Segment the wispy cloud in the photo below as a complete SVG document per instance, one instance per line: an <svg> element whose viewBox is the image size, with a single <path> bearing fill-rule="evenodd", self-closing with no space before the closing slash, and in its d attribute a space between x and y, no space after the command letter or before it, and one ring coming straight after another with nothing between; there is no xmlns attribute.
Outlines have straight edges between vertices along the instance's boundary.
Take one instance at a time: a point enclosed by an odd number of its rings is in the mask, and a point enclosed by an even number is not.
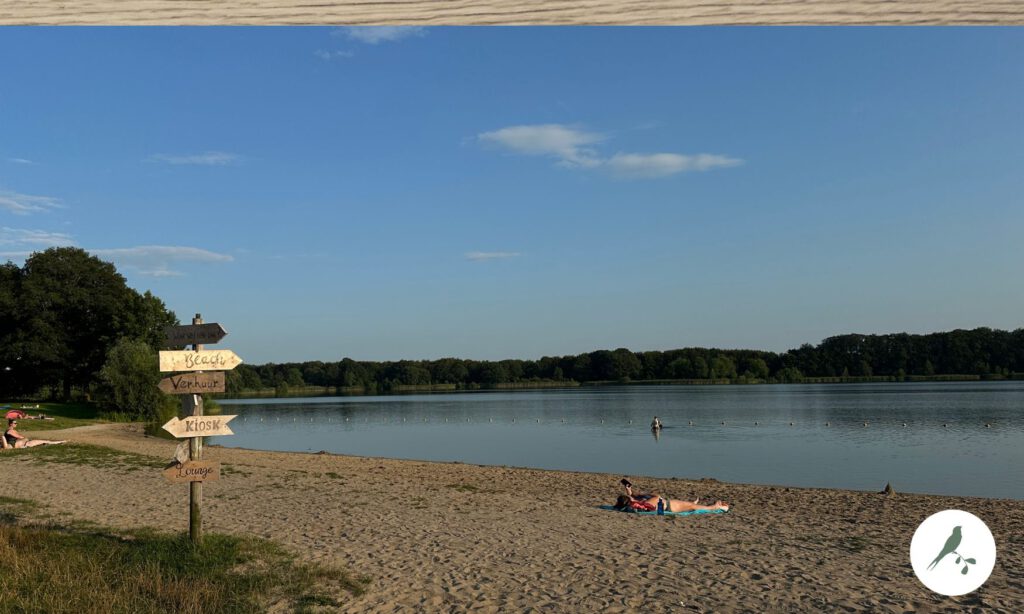
<svg viewBox="0 0 1024 614"><path fill-rule="evenodd" d="M476 138L481 144L497 146L512 152L527 155L538 155L556 158L560 166L576 168L605 168L614 176L622 178L657 178L684 172L705 171L742 164L743 160L722 155L702 153L690 155L675 153L630 153L620 152L610 157L601 156L595 146L607 139L604 135L561 124L512 126L478 134Z"/></svg>
<svg viewBox="0 0 1024 614"><path fill-rule="evenodd" d="M472 261L486 261L490 260L511 258L520 256L520 252L487 252L473 251L464 254L465 259Z"/></svg>
<svg viewBox="0 0 1024 614"><path fill-rule="evenodd" d="M70 235L42 230L21 229L2 227L0 231L0 246L31 247L44 249L57 246L70 246L75 244Z"/></svg>
<svg viewBox="0 0 1024 614"><path fill-rule="evenodd" d="M51 197L30 195L7 191L0 191L0 209L5 209L17 215L28 215L34 213L44 212L63 207L58 199Z"/></svg>
<svg viewBox="0 0 1024 614"><path fill-rule="evenodd" d="M704 171L735 166L742 164L742 160L725 156L709 154L685 155L670 153L643 154L635 153L618 153L607 160L607 165L615 176L627 178L651 178L662 177L688 171Z"/></svg>
<svg viewBox="0 0 1024 614"><path fill-rule="evenodd" d="M234 256L213 252L199 248L183 246L160 246L150 245L127 248L99 249L87 250L92 254L104 259L114 262L117 266L132 270L143 275L158 277L180 276L184 274L172 267L184 263L220 263L234 261Z"/></svg>
<svg viewBox="0 0 1024 614"><path fill-rule="evenodd" d="M30 165L35 163L31 160L23 158L18 158L7 158L7 161L13 163Z"/></svg>
<svg viewBox="0 0 1024 614"><path fill-rule="evenodd" d="M198 154L181 155L159 154L155 154L149 157L149 161L161 162L174 165L191 165L222 166L232 164L240 160L240 156L232 153L217 151L209 151Z"/></svg>
<svg viewBox="0 0 1024 614"><path fill-rule="evenodd" d="M329 61L339 59L347 59L355 56L355 52L344 50L336 50L332 51L328 50L316 50L314 55L326 61Z"/></svg>
<svg viewBox="0 0 1024 614"><path fill-rule="evenodd" d="M392 42L411 37L420 37L426 34L425 28L409 26L354 26L341 28L332 32L333 36L343 36L366 44L375 45L386 42Z"/></svg>
<svg viewBox="0 0 1024 614"><path fill-rule="evenodd" d="M601 163L595 150L587 146L601 142L606 138L602 135L559 124L547 124L543 125L524 125L507 127L494 131L481 133L477 137L480 142L501 147L517 153L529 155L542 155L555 157L562 165L580 167L593 167Z"/></svg>

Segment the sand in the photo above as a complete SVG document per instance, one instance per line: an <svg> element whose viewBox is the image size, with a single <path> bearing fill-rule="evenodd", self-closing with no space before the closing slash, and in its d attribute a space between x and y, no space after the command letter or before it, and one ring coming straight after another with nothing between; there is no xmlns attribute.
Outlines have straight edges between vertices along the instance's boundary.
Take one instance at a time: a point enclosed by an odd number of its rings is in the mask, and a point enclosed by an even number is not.
<svg viewBox="0 0 1024 614"><path fill-rule="evenodd" d="M223 479L204 485L204 530L261 536L282 543L305 559L340 564L373 580L365 596L348 597L344 612L501 612L956 611L1024 611L1024 501L982 499L729 484L712 480L658 479L629 476L638 488L677 497L721 498L735 505L729 514L680 517L639 516L596 509L615 500L621 476L315 454L265 452L209 446L204 457L224 464ZM31 460L29 453L0 458L1 471L18 479L6 480L5 496L36 500L62 520L85 520L115 527L153 527L188 532L187 485L169 485L155 468L130 471ZM989 524L999 549L996 567L987 583L975 593L954 599L937 596L919 584L908 562L909 543L918 524L931 513L951 508L968 510ZM176 443L143 435L138 425L97 425L44 434L170 460Z"/></svg>

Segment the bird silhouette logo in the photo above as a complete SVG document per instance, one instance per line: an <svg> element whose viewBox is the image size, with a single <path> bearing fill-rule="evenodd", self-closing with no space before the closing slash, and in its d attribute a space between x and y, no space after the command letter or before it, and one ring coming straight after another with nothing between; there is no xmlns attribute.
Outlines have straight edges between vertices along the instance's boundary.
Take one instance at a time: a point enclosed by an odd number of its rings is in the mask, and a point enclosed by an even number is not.
<svg viewBox="0 0 1024 614"><path fill-rule="evenodd" d="M977 563L974 558L965 558L956 551L962 540L962 526L955 526L950 535L946 540L941 550L928 566L928 570L934 569L947 555L952 554L956 555L956 564L965 563L960 573L966 575L969 570L969 565Z"/></svg>
<svg viewBox="0 0 1024 614"><path fill-rule="evenodd" d="M975 591L988 580L994 568L997 554L995 540L992 533L982 520L968 511L950 509L933 513L918 526L911 541L909 554L912 568L919 581L927 588L942 596L961 596Z"/></svg>

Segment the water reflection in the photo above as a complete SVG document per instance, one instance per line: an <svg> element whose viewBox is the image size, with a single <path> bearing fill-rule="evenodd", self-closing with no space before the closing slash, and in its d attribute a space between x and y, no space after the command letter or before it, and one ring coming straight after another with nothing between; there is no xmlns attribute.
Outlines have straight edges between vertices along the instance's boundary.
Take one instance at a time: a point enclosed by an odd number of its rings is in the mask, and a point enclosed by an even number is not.
<svg viewBox="0 0 1024 614"><path fill-rule="evenodd" d="M499 393L302 399L222 402L239 415L235 436L218 440L223 445L298 451L324 450L349 454L676 477L712 477L732 481L854 488L877 491L888 481L899 491L1024 498L1024 475L994 468L1024 466L1023 382L793 386L639 386ZM665 423L663 430L648 429L653 414Z"/></svg>

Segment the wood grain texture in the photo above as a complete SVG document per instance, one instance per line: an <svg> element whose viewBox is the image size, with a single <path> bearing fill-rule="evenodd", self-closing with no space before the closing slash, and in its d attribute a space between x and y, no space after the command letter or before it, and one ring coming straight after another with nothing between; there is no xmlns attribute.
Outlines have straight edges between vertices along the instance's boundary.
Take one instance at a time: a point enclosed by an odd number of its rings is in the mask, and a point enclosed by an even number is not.
<svg viewBox="0 0 1024 614"><path fill-rule="evenodd" d="M404 0L382 1L275 0L0 0L0 24L148 25L153 24L184 25L252 24L419 25L574 25L578 24L609 25L655 24L678 25L747 24L891 24L895 25L980 24L1024 24L1024 0L854 0L847 2L832 0L651 0Z"/></svg>

